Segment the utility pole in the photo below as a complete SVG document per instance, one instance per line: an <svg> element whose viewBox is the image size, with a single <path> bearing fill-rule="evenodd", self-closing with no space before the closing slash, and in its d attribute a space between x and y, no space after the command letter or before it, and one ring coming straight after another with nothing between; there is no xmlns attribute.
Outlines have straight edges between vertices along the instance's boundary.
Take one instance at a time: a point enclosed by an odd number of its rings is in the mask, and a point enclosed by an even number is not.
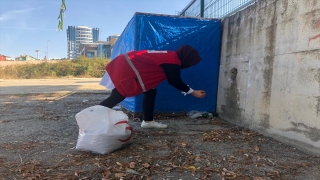
<svg viewBox="0 0 320 180"><path fill-rule="evenodd" d="M204 15L204 0L201 0L200 3L200 17L202 17L203 19Z"/></svg>
<svg viewBox="0 0 320 180"><path fill-rule="evenodd" d="M48 44L50 40L43 40L47 42L47 47L46 45L47 50L46 55L47 53L46 58L48 61L49 59L49 53L48 48L49 48Z"/></svg>
<svg viewBox="0 0 320 180"><path fill-rule="evenodd" d="M35 50L37 53L37 61L38 59L38 52L41 50Z"/></svg>

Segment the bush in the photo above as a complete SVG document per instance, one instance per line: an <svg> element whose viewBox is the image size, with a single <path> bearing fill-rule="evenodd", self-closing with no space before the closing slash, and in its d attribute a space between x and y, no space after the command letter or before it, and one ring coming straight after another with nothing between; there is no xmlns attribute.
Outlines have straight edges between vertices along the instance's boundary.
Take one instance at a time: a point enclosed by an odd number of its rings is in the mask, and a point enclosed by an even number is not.
<svg viewBox="0 0 320 180"><path fill-rule="evenodd" d="M9 65L1 68L0 73L0 78L5 79L32 79L45 78L72 77L95 77L97 78L102 77L105 72L105 68L106 64L111 60L107 59L103 59L99 58L91 59L85 57L81 57L75 60L61 60L52 62L48 61L41 62L36 64L29 64Z"/></svg>

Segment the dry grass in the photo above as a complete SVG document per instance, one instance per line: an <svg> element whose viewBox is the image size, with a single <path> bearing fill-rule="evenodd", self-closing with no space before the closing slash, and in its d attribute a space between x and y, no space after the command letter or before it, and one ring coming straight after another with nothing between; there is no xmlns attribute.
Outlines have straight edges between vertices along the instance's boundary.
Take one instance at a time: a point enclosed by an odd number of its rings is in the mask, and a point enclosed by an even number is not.
<svg viewBox="0 0 320 180"><path fill-rule="evenodd" d="M19 61L21 62L15 61L12 62L8 61L4 62L0 62L0 79L26 79L47 78L54 78L70 76L71 77L102 77L105 71L105 66L109 61L109 59L102 59L98 58L94 59L84 58L86 57L80 57L79 59L75 60L46 61L29 61L25 62Z"/></svg>

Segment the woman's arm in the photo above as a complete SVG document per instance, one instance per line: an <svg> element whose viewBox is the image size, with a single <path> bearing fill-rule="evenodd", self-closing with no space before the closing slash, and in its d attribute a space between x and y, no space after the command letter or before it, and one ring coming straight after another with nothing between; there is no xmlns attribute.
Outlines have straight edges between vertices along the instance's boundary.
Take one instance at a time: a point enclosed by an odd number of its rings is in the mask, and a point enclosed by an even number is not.
<svg viewBox="0 0 320 180"><path fill-rule="evenodd" d="M180 74L180 66L175 64L161 64L160 66L162 67L167 78L168 83L177 89L184 92L188 92L190 89L182 80Z"/></svg>
<svg viewBox="0 0 320 180"><path fill-rule="evenodd" d="M179 65L173 64L161 64L163 65L159 65L162 67L167 78L168 83L177 89L188 94L192 94L194 96L198 98L202 98L205 97L206 93L205 91L201 90L194 90L185 84L182 80L180 75L180 71L181 67Z"/></svg>

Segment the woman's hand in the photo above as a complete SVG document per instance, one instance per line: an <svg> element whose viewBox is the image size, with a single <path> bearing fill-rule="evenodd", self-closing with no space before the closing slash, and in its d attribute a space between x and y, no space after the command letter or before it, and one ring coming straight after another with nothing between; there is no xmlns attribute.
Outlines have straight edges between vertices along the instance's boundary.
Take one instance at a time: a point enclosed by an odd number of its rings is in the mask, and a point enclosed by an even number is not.
<svg viewBox="0 0 320 180"><path fill-rule="evenodd" d="M206 95L206 91L202 90L193 90L195 91L191 94L194 96L198 98L204 98Z"/></svg>

